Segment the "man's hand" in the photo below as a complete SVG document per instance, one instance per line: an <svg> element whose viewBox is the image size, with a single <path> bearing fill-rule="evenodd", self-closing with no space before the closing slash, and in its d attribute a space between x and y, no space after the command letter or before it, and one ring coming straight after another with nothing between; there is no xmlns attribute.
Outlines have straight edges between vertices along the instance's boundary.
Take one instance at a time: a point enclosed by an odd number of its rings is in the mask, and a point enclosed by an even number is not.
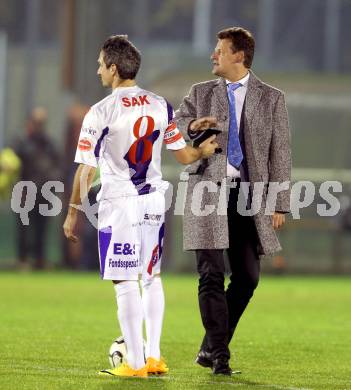
<svg viewBox="0 0 351 390"><path fill-rule="evenodd" d="M76 226L77 220L77 210L70 207L65 220L63 227L66 238L67 238L73 242L77 242L78 241L78 237L74 234L74 230Z"/></svg>
<svg viewBox="0 0 351 390"><path fill-rule="evenodd" d="M279 229L285 222L285 214L281 213L275 212L272 217L273 228L275 229Z"/></svg>
<svg viewBox="0 0 351 390"><path fill-rule="evenodd" d="M217 124L217 120L215 117L211 117L210 116L206 117L203 117L193 121L190 123L189 128L190 131L200 131L207 130L207 129L215 127Z"/></svg>
<svg viewBox="0 0 351 390"><path fill-rule="evenodd" d="M74 177L73 184L72 194L70 198L70 205L63 227L65 236L70 240L74 242L78 242L78 237L74 233L77 221L77 214L78 210L74 205L79 205L87 195L91 186L94 176L95 176L96 168L89 165L81 164L78 167Z"/></svg>
<svg viewBox="0 0 351 390"><path fill-rule="evenodd" d="M212 136L203 141L199 146L200 151L201 149L202 158L207 158L211 156L215 153L216 148L218 148L218 143L214 141L216 137L216 135L212 135Z"/></svg>

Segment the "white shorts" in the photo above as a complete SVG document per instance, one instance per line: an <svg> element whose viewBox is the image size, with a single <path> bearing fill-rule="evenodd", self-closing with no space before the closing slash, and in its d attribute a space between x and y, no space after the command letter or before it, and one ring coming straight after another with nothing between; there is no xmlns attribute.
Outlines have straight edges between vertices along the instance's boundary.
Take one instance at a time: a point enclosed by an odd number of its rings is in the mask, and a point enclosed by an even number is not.
<svg viewBox="0 0 351 390"><path fill-rule="evenodd" d="M102 279L109 280L138 280L141 274L143 280L147 280L154 275L160 273L164 232L164 217L165 203L164 194L157 191L146 195L126 197L110 200L100 201L98 215L98 229L100 264L100 271Z"/></svg>

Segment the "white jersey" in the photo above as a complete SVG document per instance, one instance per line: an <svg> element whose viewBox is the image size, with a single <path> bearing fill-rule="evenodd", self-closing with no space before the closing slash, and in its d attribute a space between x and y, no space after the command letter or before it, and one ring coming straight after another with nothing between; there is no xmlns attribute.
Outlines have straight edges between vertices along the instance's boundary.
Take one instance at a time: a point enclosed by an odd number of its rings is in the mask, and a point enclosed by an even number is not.
<svg viewBox="0 0 351 390"><path fill-rule="evenodd" d="M123 196L143 195L155 191L163 191L168 187L168 183L162 180L161 165L161 152L163 141L166 145L167 149L178 150L186 146L184 139L173 121L173 109L164 98L137 86L129 87L116 88L110 95L93 106L84 118L76 153L75 162L100 168L101 189L98 195L99 200L117 198Z"/></svg>

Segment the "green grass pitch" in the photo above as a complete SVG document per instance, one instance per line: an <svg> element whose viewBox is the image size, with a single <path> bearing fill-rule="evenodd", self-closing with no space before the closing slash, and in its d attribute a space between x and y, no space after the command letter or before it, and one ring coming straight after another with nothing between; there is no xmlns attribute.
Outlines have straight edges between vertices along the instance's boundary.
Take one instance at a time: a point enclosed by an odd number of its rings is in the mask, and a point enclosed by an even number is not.
<svg viewBox="0 0 351 390"><path fill-rule="evenodd" d="M166 295L166 311L162 344L162 351L170 366L170 375L159 378L138 379L97 377L98 369L108 368L107 351L112 340L120 334L117 324L114 292L110 283L100 281L97 274L42 273L30 274L0 273L0 389L46 389L76 389L210 389L215 388L232 389L302 389L351 389L351 278L321 277L263 277L252 302L240 322L235 339L231 344L232 368L241 370L242 374L231 377L213 377L209 370L197 366L193 361L203 334L197 303L197 280L195 276L163 276Z"/></svg>

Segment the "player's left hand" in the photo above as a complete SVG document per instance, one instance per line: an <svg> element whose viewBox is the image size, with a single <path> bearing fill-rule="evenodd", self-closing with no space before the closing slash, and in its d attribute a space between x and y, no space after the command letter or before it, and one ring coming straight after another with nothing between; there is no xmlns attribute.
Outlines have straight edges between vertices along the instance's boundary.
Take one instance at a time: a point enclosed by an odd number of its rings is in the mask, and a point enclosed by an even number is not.
<svg viewBox="0 0 351 390"><path fill-rule="evenodd" d="M285 214L281 213L275 212L272 217L272 222L274 230L275 229L279 229L285 222Z"/></svg>
<svg viewBox="0 0 351 390"><path fill-rule="evenodd" d="M74 234L74 230L77 222L77 213L74 211L69 210L63 226L64 233L66 237L67 238L73 242L78 242L78 237Z"/></svg>

